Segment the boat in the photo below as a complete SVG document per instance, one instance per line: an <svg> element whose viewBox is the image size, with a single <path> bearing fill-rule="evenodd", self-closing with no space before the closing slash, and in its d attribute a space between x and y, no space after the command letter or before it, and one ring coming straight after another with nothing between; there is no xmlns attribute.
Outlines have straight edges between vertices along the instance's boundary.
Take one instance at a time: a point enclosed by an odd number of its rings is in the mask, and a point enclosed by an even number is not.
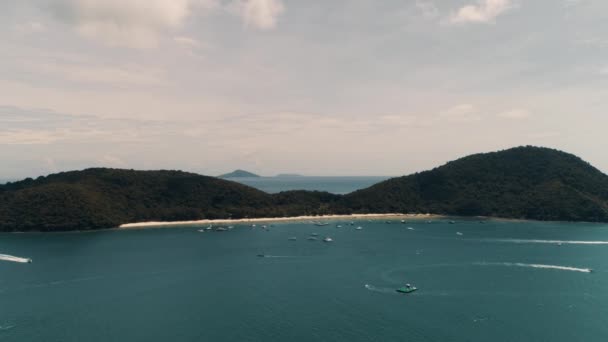
<svg viewBox="0 0 608 342"><path fill-rule="evenodd" d="M198 229L197 231L201 233L204 233L205 231L205 229Z"/></svg>
<svg viewBox="0 0 608 342"><path fill-rule="evenodd" d="M330 237L326 237L322 240L325 242L333 242L333 239Z"/></svg>
<svg viewBox="0 0 608 342"><path fill-rule="evenodd" d="M449 221L449 224L454 224L457 222L455 221Z"/></svg>
<svg viewBox="0 0 608 342"><path fill-rule="evenodd" d="M264 258L265 256L265 254L257 254L257 257L261 257Z"/></svg>
<svg viewBox="0 0 608 342"><path fill-rule="evenodd" d="M396 288L396 292L407 294L409 294L414 292L418 289L416 287L409 284L406 284L406 285L397 289Z"/></svg>
<svg viewBox="0 0 608 342"><path fill-rule="evenodd" d="M405 220L401 220L401 223L404 224L407 222Z"/></svg>
<svg viewBox="0 0 608 342"><path fill-rule="evenodd" d="M205 230L212 230L213 228L211 225L207 227L206 226Z"/></svg>
<svg viewBox="0 0 608 342"><path fill-rule="evenodd" d="M31 263L34 261L30 258L28 258L27 261L27 263ZM590 271L591 273L591 270Z"/></svg>
<svg viewBox="0 0 608 342"><path fill-rule="evenodd" d="M359 226L354 229L358 230L362 230L364 228L360 226Z"/></svg>
<svg viewBox="0 0 608 342"><path fill-rule="evenodd" d="M456 232L457 235L462 236L463 234L464 233L458 232Z"/></svg>
<svg viewBox="0 0 608 342"><path fill-rule="evenodd" d="M336 228L342 228L342 226L341 225L337 225Z"/></svg>
<svg viewBox="0 0 608 342"><path fill-rule="evenodd" d="M219 227L214 230L218 232L224 231L226 231L228 230L224 227Z"/></svg>
<svg viewBox="0 0 608 342"><path fill-rule="evenodd" d="M309 237L308 236L307 240L315 241L318 239L315 237L311 237L313 236Z"/></svg>
<svg viewBox="0 0 608 342"><path fill-rule="evenodd" d="M288 240L292 241L296 241L297 239L297 237L289 237Z"/></svg>
<svg viewBox="0 0 608 342"><path fill-rule="evenodd" d="M318 222L314 224L317 226L326 226L330 224L328 223Z"/></svg>
<svg viewBox="0 0 608 342"><path fill-rule="evenodd" d="M318 233L312 233L309 235L314 236L316 236L314 237L318 236Z"/></svg>

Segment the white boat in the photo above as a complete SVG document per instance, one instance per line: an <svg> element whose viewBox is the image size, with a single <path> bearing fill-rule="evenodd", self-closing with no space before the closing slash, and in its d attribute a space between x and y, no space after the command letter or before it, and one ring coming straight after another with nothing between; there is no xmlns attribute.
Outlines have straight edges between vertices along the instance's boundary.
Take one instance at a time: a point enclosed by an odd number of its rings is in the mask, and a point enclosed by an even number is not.
<svg viewBox="0 0 608 342"><path fill-rule="evenodd" d="M330 237L326 237L322 240L325 242L333 242L333 239Z"/></svg>
<svg viewBox="0 0 608 342"><path fill-rule="evenodd" d="M456 232L457 235L462 236L463 234L464 233L458 232Z"/></svg>
<svg viewBox="0 0 608 342"><path fill-rule="evenodd" d="M205 229L199 229L196 231L203 233L205 232Z"/></svg>
<svg viewBox="0 0 608 342"><path fill-rule="evenodd" d="M209 226L204 229L206 230L211 230L214 228L211 226Z"/></svg>
<svg viewBox="0 0 608 342"><path fill-rule="evenodd" d="M357 229L355 230L361 230L364 228L360 226L359 226L355 228Z"/></svg>
<svg viewBox="0 0 608 342"><path fill-rule="evenodd" d="M336 228L342 228L342 226L341 225L337 225Z"/></svg>

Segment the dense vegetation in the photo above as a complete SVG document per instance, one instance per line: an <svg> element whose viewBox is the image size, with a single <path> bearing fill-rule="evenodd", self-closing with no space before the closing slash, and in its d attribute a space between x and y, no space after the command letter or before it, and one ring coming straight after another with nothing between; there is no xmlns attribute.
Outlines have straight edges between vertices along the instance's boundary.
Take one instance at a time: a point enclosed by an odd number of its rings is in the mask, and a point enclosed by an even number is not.
<svg viewBox="0 0 608 342"><path fill-rule="evenodd" d="M522 147L499 152L474 155L457 160L432 170L385 181L368 188L343 196L314 191L289 191L271 195L244 185L222 179L178 171L139 171L98 168L62 173L0 185L0 231L20 231L39 230L43 231L96 229L114 227L124 223L154 220L162 221L228 218L290 216L324 214L406 212L426 212L455 215L477 215L546 220L595 221L608 222L608 177L578 157L555 150L532 147Z"/></svg>
<svg viewBox="0 0 608 342"><path fill-rule="evenodd" d="M220 178L259 178L260 176L256 174L252 173L248 171L237 169L235 171L217 176Z"/></svg>
<svg viewBox="0 0 608 342"><path fill-rule="evenodd" d="M473 155L451 162L432 170L398 178L391 179L345 196L344 205L358 212L427 212L443 214L471 216L476 215L545 220L592 221L608 221L608 177L576 156L555 150L535 147L520 147L498 152Z"/></svg>

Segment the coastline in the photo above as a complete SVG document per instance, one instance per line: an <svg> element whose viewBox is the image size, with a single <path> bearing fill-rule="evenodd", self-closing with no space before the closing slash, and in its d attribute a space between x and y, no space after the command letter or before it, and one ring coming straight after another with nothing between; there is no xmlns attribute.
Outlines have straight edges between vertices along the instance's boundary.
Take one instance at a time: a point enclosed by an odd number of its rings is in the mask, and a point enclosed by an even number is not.
<svg viewBox="0 0 608 342"><path fill-rule="evenodd" d="M324 220L335 220L348 219L352 220L363 219L382 219L386 218L399 219L434 219L447 217L443 215L429 214L415 214L390 213L386 214L361 214L339 215L309 216L280 217L262 218L226 219L210 219L190 221L157 221L130 223L120 225L117 229L134 229L178 227L223 224L261 223L282 222L315 221Z"/></svg>

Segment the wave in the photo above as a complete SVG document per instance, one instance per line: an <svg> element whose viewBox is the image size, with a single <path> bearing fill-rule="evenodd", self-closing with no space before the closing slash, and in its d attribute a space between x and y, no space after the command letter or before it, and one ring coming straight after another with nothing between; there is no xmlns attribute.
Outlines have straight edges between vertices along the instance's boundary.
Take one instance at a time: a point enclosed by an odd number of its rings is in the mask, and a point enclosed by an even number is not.
<svg viewBox="0 0 608 342"><path fill-rule="evenodd" d="M0 255L0 260L15 262L20 263L27 263L31 262L31 259L27 258L23 258L9 255L1 254Z"/></svg>
<svg viewBox="0 0 608 342"><path fill-rule="evenodd" d="M568 240L551 240L529 239L485 239L482 241L499 242L511 243L528 244L553 244L560 245L564 244L577 245L608 245L608 241L590 241Z"/></svg>
<svg viewBox="0 0 608 342"><path fill-rule="evenodd" d="M553 269L557 270L579 272L586 273L590 273L593 271L588 268L579 268L567 266L555 265L536 264L520 263L503 262L499 263L494 263L480 262L478 263L474 263L474 265L485 266L496 266L519 267L532 268L549 269Z"/></svg>

